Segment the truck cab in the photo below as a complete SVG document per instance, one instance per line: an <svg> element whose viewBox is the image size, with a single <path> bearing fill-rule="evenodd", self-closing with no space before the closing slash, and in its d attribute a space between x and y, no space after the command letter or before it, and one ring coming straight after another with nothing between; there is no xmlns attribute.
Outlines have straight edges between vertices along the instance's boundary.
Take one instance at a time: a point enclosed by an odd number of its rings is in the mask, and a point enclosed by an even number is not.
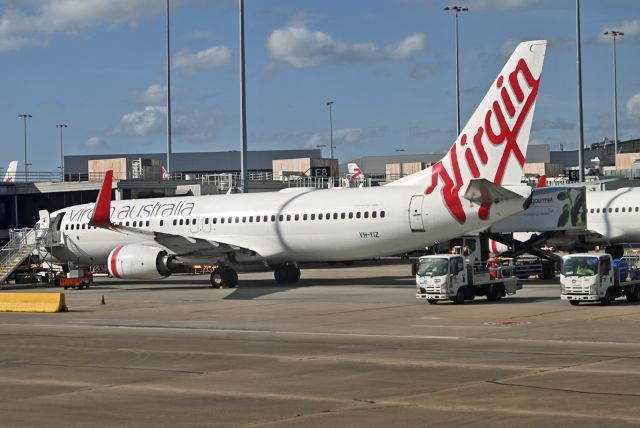
<svg viewBox="0 0 640 428"><path fill-rule="evenodd" d="M420 257L413 267L413 272L416 278L416 298L425 299L432 305L444 300L451 300L455 303L462 304L466 300L472 300L477 296L486 296L490 300L499 300L507 294L514 294L519 287L517 280L509 275L511 268L498 267L489 269L484 263L471 263L461 254L441 254Z"/></svg>
<svg viewBox="0 0 640 428"><path fill-rule="evenodd" d="M581 301L592 302L610 303L618 297L626 296L629 301L637 300L640 289L637 285L640 281L627 281L628 269L625 261L612 259L611 255L604 253L581 253L579 254L571 254L563 257L560 279L561 287L561 300L567 300L573 305L578 305Z"/></svg>
<svg viewBox="0 0 640 428"><path fill-rule="evenodd" d="M450 295L454 295L458 288L467 284L464 259L461 255L444 254L442 255L421 257L415 266L415 270L417 290L418 294L425 294L428 300L446 300L450 298Z"/></svg>

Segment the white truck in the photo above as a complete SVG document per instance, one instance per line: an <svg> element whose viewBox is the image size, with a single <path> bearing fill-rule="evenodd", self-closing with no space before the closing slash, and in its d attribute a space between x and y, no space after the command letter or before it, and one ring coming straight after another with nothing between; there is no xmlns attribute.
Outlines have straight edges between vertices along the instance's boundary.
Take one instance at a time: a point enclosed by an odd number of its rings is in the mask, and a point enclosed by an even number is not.
<svg viewBox="0 0 640 428"><path fill-rule="evenodd" d="M619 261L615 260L608 253L582 253L563 256L560 279L561 285L561 300L567 300L573 305L577 305L581 302L599 302L605 306L619 297L625 296L628 301L636 301L640 299L640 280L628 280L628 268L619 265Z"/></svg>
<svg viewBox="0 0 640 428"><path fill-rule="evenodd" d="M486 296L488 300L499 300L506 295L512 295L522 288L517 279L512 276L512 266L502 267L495 264L491 267L487 267L487 264L472 264L464 259L462 255L454 254L440 254L420 257L417 263L413 264L413 272L416 278L416 285L417 289L416 298L425 299L431 304L436 304L440 301L451 300L455 303L462 304L466 300L472 300L477 296Z"/></svg>

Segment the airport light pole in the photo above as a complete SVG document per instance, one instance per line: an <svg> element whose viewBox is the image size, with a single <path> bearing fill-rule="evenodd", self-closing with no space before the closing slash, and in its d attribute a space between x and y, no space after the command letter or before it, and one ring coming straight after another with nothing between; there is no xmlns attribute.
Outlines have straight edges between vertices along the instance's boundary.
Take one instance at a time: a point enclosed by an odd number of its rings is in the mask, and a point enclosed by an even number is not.
<svg viewBox="0 0 640 428"><path fill-rule="evenodd" d="M329 144L330 150L330 159L333 159L333 147L334 149L333 142L333 135L332 114L332 106L334 103L333 101L329 101L325 103L327 104L325 105L329 107L329 113L330 133L330 146Z"/></svg>
<svg viewBox="0 0 640 428"><path fill-rule="evenodd" d="M169 0L166 0L166 46L167 74L166 78L167 82L167 149L166 170L169 175L172 171L171 159L172 157L172 153L171 108L171 66L170 57L171 59L170 50L170 9Z"/></svg>
<svg viewBox="0 0 640 428"><path fill-rule="evenodd" d="M242 187L243 193L248 193L248 188L247 154L247 143L246 110L246 101L245 70L245 53L244 30L244 0L239 0L239 13L240 53L240 85L241 135L241 171Z"/></svg>
<svg viewBox="0 0 640 428"><path fill-rule="evenodd" d="M28 173L27 152L27 128L26 121L27 123L27 118L32 118L32 114L18 114L18 118L22 118L23 120L24 138L24 164L25 180L28 180Z"/></svg>
<svg viewBox="0 0 640 428"><path fill-rule="evenodd" d="M578 103L578 126L579 130L578 141L579 181L584 183L584 141L583 118L582 86L581 60L580 15L580 0L576 0L576 35L577 57L577 81Z"/></svg>
<svg viewBox="0 0 640 428"><path fill-rule="evenodd" d="M319 144L321 145L316 145L317 148L320 148L321 152L321 158L322 156L322 148L326 147L328 145L324 144Z"/></svg>
<svg viewBox="0 0 640 428"><path fill-rule="evenodd" d="M614 98L614 165L617 171L618 138L618 130L617 101L617 69L616 46L616 36L624 36L624 33L619 31L613 30L604 32L604 35L608 35L612 36L613 42L613 76Z"/></svg>
<svg viewBox="0 0 640 428"><path fill-rule="evenodd" d="M59 128L60 130L60 166L62 181L66 181L64 179L64 169L63 148L63 128L67 128L69 126L66 124L56 124L56 128Z"/></svg>
<svg viewBox="0 0 640 428"><path fill-rule="evenodd" d="M443 9L446 11L451 11L455 12L455 57L456 79L456 139L460 134L460 107L459 84L459 52L458 19L458 14L461 12L468 11L468 8L456 5L448 6Z"/></svg>

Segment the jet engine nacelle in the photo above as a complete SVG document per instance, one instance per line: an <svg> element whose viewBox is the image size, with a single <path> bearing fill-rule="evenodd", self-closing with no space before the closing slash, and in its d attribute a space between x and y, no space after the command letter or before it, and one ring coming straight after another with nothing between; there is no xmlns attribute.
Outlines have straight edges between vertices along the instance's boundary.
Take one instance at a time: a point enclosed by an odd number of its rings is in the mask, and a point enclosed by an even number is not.
<svg viewBox="0 0 640 428"><path fill-rule="evenodd" d="M495 255L496 256L506 252L510 250L509 246L506 245L491 239L489 239L489 251Z"/></svg>
<svg viewBox="0 0 640 428"><path fill-rule="evenodd" d="M172 271L172 258L168 256L166 251L161 248L153 246L134 244L119 246L113 249L108 257L107 264L109 273L114 277L125 279L160 279L169 276Z"/></svg>

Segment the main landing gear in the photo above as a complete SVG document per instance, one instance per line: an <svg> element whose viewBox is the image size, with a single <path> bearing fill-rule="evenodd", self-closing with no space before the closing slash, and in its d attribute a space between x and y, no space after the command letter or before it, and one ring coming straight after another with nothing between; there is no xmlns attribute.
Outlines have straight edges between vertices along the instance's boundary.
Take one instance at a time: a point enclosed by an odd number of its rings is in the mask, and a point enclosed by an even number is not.
<svg viewBox="0 0 640 428"><path fill-rule="evenodd" d="M274 273L274 277L277 283L281 284L294 283L298 282L300 278L301 274L300 269L294 264L282 264L275 267Z"/></svg>
<svg viewBox="0 0 640 428"><path fill-rule="evenodd" d="M211 273L210 280L212 287L217 288L235 288L238 283L238 277L237 273L234 269L222 266L217 268Z"/></svg>

